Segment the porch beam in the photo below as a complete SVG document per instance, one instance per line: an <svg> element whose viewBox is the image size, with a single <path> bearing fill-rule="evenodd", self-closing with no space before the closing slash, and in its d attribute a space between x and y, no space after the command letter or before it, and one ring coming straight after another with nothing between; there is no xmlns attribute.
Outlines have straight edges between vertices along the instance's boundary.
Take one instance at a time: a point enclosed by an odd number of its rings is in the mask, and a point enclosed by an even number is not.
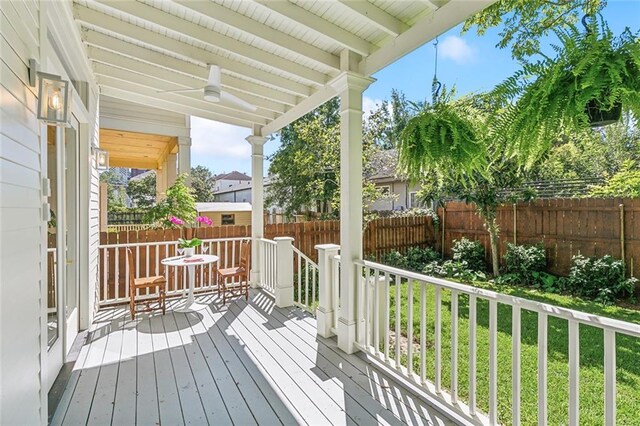
<svg viewBox="0 0 640 426"><path fill-rule="evenodd" d="M132 44L93 30L88 30L84 33L85 41L89 46L88 51L90 58L104 62L108 62L118 66L124 67L117 58L127 58L159 67L157 71L153 71L150 75L160 74L157 78L164 78L169 75L173 76L185 74L194 78L201 80L203 85L207 81L209 71L207 67L191 63L160 52ZM221 84L224 89L232 88L241 92L251 94L286 105L292 106L298 103L299 97L275 89L227 74L221 74ZM111 55L105 56L106 52ZM110 59L102 59L106 57Z"/></svg>
<svg viewBox="0 0 640 426"><path fill-rule="evenodd" d="M362 227L363 204L362 189L363 178L362 171L362 93L375 80L350 71L345 71L335 79L332 85L340 97L340 226L341 263L340 268L340 304L338 324L338 347L349 354L358 350L355 345L356 339L357 285L360 278L354 263L362 259L363 255L362 238L363 234ZM349 52L345 52L345 58L351 56Z"/></svg>
<svg viewBox="0 0 640 426"><path fill-rule="evenodd" d="M238 126L251 128L254 123L236 118L232 118L199 109L192 106L179 103L169 100L162 99L146 94L132 92L131 90L123 89L116 87L111 87L107 85L101 85L101 94L115 98L147 106L152 105L157 108L180 113L188 115L192 115L208 119Z"/></svg>
<svg viewBox="0 0 640 426"><path fill-rule="evenodd" d="M251 223L252 241L251 268L250 279L252 287L257 288L261 280L259 240L264 237L264 184L263 180L264 158L263 148L268 138L267 138L259 127L255 126L252 135L246 138L247 142L251 145L251 161L252 179L251 196L252 216Z"/></svg>
<svg viewBox="0 0 640 426"><path fill-rule="evenodd" d="M236 29L250 35L301 56L306 59L338 71L339 69L339 57L289 35L268 26L209 0L204 1L200 0L172 0L184 7L222 24Z"/></svg>
<svg viewBox="0 0 640 426"><path fill-rule="evenodd" d="M215 107L215 105L206 101L193 99L177 94L171 93L157 93L157 90L148 86L104 75L98 75L97 81L102 86L107 86L118 89L131 91L155 99L169 101L173 103L215 114L221 118L225 117L232 120L235 119L242 120L249 123L263 124L267 124L267 119L248 113L235 112L231 110L225 110ZM156 106L151 103L150 106Z"/></svg>
<svg viewBox="0 0 640 426"><path fill-rule="evenodd" d="M311 88L307 85L296 82L284 77L265 71L235 60L221 56L212 52L161 34L118 19L100 12L78 4L74 4L74 13L77 20L113 33L147 44L161 50L168 51L175 55L186 58L204 64L217 64L226 72L235 73L249 79L266 84L297 95L308 96L311 92Z"/></svg>
<svg viewBox="0 0 640 426"><path fill-rule="evenodd" d="M497 0L477 0L473 1L463 0L451 0L413 25L393 40L360 61L358 73L369 76L373 74L448 30L474 14L486 8Z"/></svg>
<svg viewBox="0 0 640 426"><path fill-rule="evenodd" d="M310 84L319 86L327 82L327 76L323 73L304 66L298 63L278 56L220 33L198 25L156 8L139 2L106 0L95 0L100 3L131 16L147 21L186 36L217 49L224 50L234 56L239 56L252 62L257 62L303 80Z"/></svg>
<svg viewBox="0 0 640 426"><path fill-rule="evenodd" d="M306 10L301 7L287 1L255 0L258 4L279 14L298 25L306 27L309 30L326 39L329 39L345 48L363 55L367 55L375 49L375 46L368 42L338 26Z"/></svg>
<svg viewBox="0 0 640 426"><path fill-rule="evenodd" d="M367 1L357 0L338 0L342 5L354 12L371 24L395 37L408 29L408 25Z"/></svg>
<svg viewBox="0 0 640 426"><path fill-rule="evenodd" d="M177 90L186 89L187 87L163 81L147 75L101 63L93 63L94 70L97 75L113 78L140 85L159 91L168 90ZM225 115L229 115L254 119L263 119L272 120L278 116L273 112L259 108L255 111L247 111L238 107L222 102L215 103L204 100L202 91L193 91L195 92L173 93L175 95L184 98L185 101L191 100L201 107Z"/></svg>

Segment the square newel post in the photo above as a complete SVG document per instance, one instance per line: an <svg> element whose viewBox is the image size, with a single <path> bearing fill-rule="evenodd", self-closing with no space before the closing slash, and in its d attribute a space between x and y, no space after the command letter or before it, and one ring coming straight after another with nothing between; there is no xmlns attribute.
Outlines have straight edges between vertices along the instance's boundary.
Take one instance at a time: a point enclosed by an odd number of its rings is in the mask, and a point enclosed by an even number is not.
<svg viewBox="0 0 640 426"><path fill-rule="evenodd" d="M333 336L334 334L331 330L334 324L336 312L334 312L334 297L339 297L334 292L333 271L332 266L334 257L339 254L340 246L333 244L323 244L315 247L318 251L318 261L319 275L318 279L319 287L319 303L316 311L317 321L317 334L322 337L328 338Z"/></svg>
<svg viewBox="0 0 640 426"><path fill-rule="evenodd" d="M363 255L362 241L363 233L362 212L363 208L362 187L363 183L362 168L362 92L375 80L350 71L344 71L330 83L340 97L340 114L341 118L340 137L340 236L341 256L340 279L340 308L338 324L338 347L347 353L353 353L358 350L355 345L356 339L356 311L358 274L354 262L361 259ZM352 53L344 51L340 61L348 68L353 61Z"/></svg>
<svg viewBox="0 0 640 426"><path fill-rule="evenodd" d="M247 137L246 139L251 145L252 154L251 155L252 184L251 191L251 203L252 207L251 228L252 245L251 246L251 265L250 280L252 288L258 288L260 281L260 259L259 240L264 236L264 195L263 174L264 162L263 147L268 138L260 135L260 129L256 128L253 135Z"/></svg>
<svg viewBox="0 0 640 426"><path fill-rule="evenodd" d="M290 237L277 237L273 239L276 243L276 272L275 295L275 305L282 308L292 306L294 301L293 274L293 244L294 239Z"/></svg>

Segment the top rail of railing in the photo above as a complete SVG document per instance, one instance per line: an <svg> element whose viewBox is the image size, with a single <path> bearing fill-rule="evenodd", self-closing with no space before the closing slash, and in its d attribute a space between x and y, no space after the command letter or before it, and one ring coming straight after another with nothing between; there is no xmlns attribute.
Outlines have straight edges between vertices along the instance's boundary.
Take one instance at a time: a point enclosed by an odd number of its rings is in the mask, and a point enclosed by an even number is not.
<svg viewBox="0 0 640 426"><path fill-rule="evenodd" d="M170 241L165 241L143 242L134 243L132 242L123 243L107 244L103 244L99 245L99 249L110 248L135 247L155 246L160 245L174 245L178 243L177 239ZM206 239L202 239L203 244L204 243L231 242L236 241L243 241L251 239L250 237L237 237L233 238L228 238Z"/></svg>
<svg viewBox="0 0 640 426"><path fill-rule="evenodd" d="M426 282L447 289L489 300L495 300L500 303L520 307L527 310L542 313L569 320L574 320L583 324L613 331L635 337L640 337L640 324L632 323L552 305L496 292L417 273L365 260L354 262L359 266L369 268L421 282Z"/></svg>

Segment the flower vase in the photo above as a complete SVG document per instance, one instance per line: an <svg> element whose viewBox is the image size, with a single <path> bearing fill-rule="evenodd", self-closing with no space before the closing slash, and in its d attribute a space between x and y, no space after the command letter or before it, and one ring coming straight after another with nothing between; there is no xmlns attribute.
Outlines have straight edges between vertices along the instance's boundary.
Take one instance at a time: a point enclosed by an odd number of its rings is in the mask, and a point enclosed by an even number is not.
<svg viewBox="0 0 640 426"><path fill-rule="evenodd" d="M188 247L184 249L184 256L187 258L192 257L195 253L195 247Z"/></svg>

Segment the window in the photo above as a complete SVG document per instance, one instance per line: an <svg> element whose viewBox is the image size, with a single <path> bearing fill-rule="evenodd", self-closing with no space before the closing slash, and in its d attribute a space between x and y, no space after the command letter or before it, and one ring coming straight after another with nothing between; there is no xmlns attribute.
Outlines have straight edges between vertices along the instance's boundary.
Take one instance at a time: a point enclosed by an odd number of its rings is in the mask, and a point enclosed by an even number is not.
<svg viewBox="0 0 640 426"><path fill-rule="evenodd" d="M413 208L421 206L420 205L420 203L417 198L417 192L410 192L409 195L409 208Z"/></svg>
<svg viewBox="0 0 640 426"><path fill-rule="evenodd" d="M235 215L233 214L222 214L221 217L221 224L224 225L234 225L235 223Z"/></svg>
<svg viewBox="0 0 640 426"><path fill-rule="evenodd" d="M385 186L380 186L378 187L380 191L382 198L387 197L390 195L391 189L389 185L383 185Z"/></svg>

